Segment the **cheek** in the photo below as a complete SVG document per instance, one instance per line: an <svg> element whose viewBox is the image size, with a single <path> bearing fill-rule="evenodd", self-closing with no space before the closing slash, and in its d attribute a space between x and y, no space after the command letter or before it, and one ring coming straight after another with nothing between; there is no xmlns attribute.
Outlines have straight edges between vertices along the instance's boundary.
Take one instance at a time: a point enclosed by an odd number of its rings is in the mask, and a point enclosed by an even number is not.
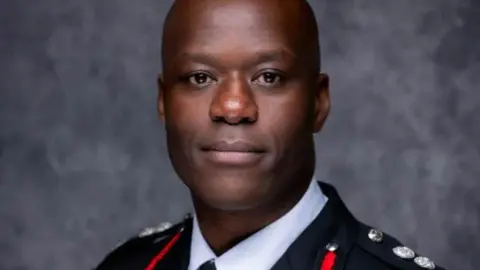
<svg viewBox="0 0 480 270"><path fill-rule="evenodd" d="M192 106L188 100L177 98L170 98L168 101L169 106L165 108L165 124L168 152L170 159L174 168L182 179L190 179L191 175L190 174L195 172L193 152L195 141L195 136L201 128L199 118L198 106Z"/></svg>
<svg viewBox="0 0 480 270"><path fill-rule="evenodd" d="M306 133L309 133L308 125L309 115L307 106L309 105L305 102L302 102L302 99L291 97L286 97L278 100L269 100L261 103L259 107L261 108L259 113L260 117L261 125L273 135L282 148L290 145L295 146L294 142L297 138L305 136Z"/></svg>
<svg viewBox="0 0 480 270"><path fill-rule="evenodd" d="M171 97L168 101L168 105L165 110L165 125L169 150L174 158L181 154L183 158L188 158L191 154L191 150L194 143L195 134L202 129L202 123L201 119L205 113L201 113L201 107L193 105L188 99L176 97Z"/></svg>
<svg viewBox="0 0 480 270"><path fill-rule="evenodd" d="M166 124L168 129L173 129L178 136L183 137L184 135L196 132L200 127L201 123L205 122L206 118L208 121L208 108L203 104L207 103L196 98L177 94L175 95L169 95L166 103L167 105L165 111Z"/></svg>

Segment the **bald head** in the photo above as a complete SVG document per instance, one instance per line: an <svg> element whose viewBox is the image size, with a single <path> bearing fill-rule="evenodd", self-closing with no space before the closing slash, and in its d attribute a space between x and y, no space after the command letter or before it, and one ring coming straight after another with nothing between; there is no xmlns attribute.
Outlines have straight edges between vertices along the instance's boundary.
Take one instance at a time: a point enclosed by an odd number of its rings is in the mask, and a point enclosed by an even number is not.
<svg viewBox="0 0 480 270"><path fill-rule="evenodd" d="M313 12L307 1L303 0L227 0L176 0L168 14L164 26L162 42L162 57L164 67L169 64L170 56L174 56L185 40L212 33L208 31L216 31L220 28L226 39L230 35L234 35L240 28L254 31L262 35L264 39L274 36L273 32L281 32L284 38L283 42L287 43L298 57L304 58L305 64L309 64L313 72L318 73L320 66L320 58L317 23Z"/></svg>

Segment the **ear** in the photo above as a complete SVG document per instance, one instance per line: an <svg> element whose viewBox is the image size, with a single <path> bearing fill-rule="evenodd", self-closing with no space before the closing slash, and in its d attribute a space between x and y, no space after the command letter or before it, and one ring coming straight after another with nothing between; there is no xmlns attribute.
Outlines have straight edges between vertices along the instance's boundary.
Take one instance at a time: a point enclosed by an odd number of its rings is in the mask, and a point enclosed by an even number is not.
<svg viewBox="0 0 480 270"><path fill-rule="evenodd" d="M328 74L320 73L317 79L316 87L315 92L315 106L313 132L318 133L322 129L327 118L329 114L330 108L329 85L329 79Z"/></svg>
<svg viewBox="0 0 480 270"><path fill-rule="evenodd" d="M158 97L157 98L157 112L159 116L160 119L164 122L165 122L165 96L164 89L165 91L163 76L162 74L159 74L157 78Z"/></svg>

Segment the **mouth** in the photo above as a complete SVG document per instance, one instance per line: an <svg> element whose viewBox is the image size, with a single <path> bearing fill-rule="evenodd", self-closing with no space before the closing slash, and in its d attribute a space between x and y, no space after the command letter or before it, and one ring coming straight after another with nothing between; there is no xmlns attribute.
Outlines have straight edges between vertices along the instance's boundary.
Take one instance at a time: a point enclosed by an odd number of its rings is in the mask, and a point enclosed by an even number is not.
<svg viewBox="0 0 480 270"><path fill-rule="evenodd" d="M207 160L217 165L236 166L242 166L253 165L257 164L266 152L265 149L254 144L246 141L217 141L205 147L200 148L206 155Z"/></svg>

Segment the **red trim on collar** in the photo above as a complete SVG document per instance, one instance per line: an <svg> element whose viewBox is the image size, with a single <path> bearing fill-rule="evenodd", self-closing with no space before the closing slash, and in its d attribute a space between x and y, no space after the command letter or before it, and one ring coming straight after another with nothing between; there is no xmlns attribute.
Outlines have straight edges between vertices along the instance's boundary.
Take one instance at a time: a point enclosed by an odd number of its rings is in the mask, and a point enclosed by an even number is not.
<svg viewBox="0 0 480 270"><path fill-rule="evenodd" d="M174 236L160 252L151 260L149 264L145 269L146 270L154 270L155 267L158 263L168 252L177 241L180 237L182 232L180 231Z"/></svg>
<svg viewBox="0 0 480 270"><path fill-rule="evenodd" d="M323 260L320 270L332 270L334 266L336 258L336 255L334 251L327 251L327 252Z"/></svg>

